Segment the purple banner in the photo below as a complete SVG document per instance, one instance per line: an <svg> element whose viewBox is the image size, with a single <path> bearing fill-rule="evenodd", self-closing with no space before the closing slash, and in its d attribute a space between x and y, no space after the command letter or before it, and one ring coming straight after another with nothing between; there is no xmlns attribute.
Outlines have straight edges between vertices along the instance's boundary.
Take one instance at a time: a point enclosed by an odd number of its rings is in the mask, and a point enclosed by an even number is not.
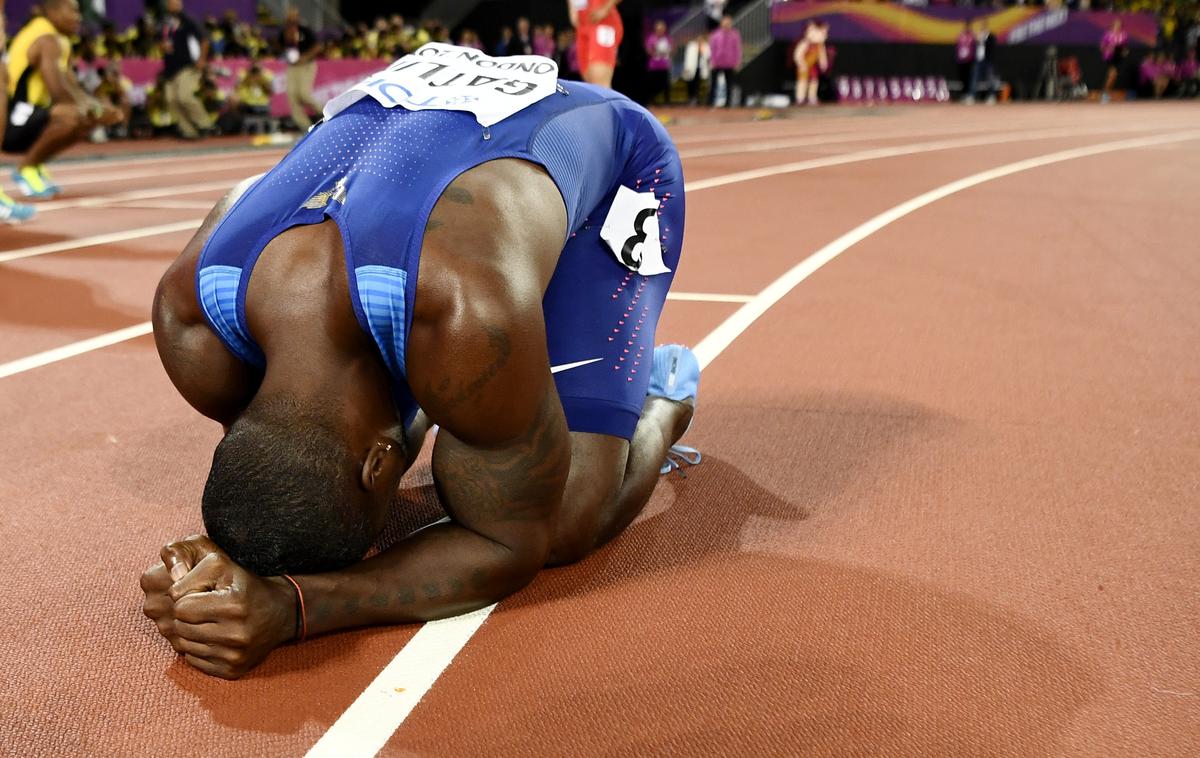
<svg viewBox="0 0 1200 758"><path fill-rule="evenodd" d="M255 22L255 0L184 0L185 13L200 23L209 15L220 17L227 11L233 10L242 21ZM147 5L154 7L155 3L142 0L109 0L104 6L104 13L92 14L97 17L106 17L112 21L118 29L124 29L134 24L146 11ZM8 0L5 11L10 36L16 32L18 28L29 20L31 8L40 0ZM89 5L89 0L80 0L81 10Z"/></svg>
<svg viewBox="0 0 1200 758"><path fill-rule="evenodd" d="M1157 22L1153 13L1123 13L1072 11L1034 6L1016 6L998 9L981 9L950 6L914 7L891 3L848 2L844 1L783 0L772 7L772 32L777 39L800 39L809 21L819 18L829 23L831 42L890 42L940 44L953 44L966 22L983 19L1002 44L1098 45L1102 36L1116 18L1121 20L1132 44L1153 46L1157 32Z"/></svg>

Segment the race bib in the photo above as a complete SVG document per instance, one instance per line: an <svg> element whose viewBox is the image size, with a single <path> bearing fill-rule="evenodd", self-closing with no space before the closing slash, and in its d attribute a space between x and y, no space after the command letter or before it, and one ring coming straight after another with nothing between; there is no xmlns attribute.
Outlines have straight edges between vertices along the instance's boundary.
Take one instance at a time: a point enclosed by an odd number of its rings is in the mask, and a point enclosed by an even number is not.
<svg viewBox="0 0 1200 758"><path fill-rule="evenodd" d="M615 28L609 25L597 25L595 35L597 44L603 47L610 48L616 45L617 38Z"/></svg>
<svg viewBox="0 0 1200 758"><path fill-rule="evenodd" d="M439 43L430 43L396 61L386 69L368 77L329 102L324 109L325 119L332 118L365 96L370 96L385 107L400 107L410 110L453 110L471 112L482 126L491 126L556 92L558 72L556 63L548 58L532 55L491 57L474 49Z"/></svg>
<svg viewBox="0 0 1200 758"><path fill-rule="evenodd" d="M600 236L609 246L619 263L630 270L646 276L670 272L663 262L658 217L660 202L651 191L640 193L626 187L620 186L613 203L601 229Z"/></svg>

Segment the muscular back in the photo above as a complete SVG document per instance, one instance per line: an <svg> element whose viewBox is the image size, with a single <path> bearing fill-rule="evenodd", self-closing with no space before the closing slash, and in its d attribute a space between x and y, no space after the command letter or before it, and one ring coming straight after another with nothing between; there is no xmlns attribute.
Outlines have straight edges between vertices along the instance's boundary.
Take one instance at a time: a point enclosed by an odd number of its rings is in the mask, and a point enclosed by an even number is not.
<svg viewBox="0 0 1200 758"><path fill-rule="evenodd" d="M486 163L459 176L442 194L426 225L409 351L410 365L419 370L431 348L421 341L425 329L438 328L443 319L465 315L468 303L476 308L503 295L521 298L525 307L535 302L540 310L541 295L552 274L566 234L566 213L555 185L542 169L519 160L503 160ZM181 394L201 413L226 424L250 401L262 373L234 357L211 330L196 298L196 268L201 251L224 215L258 177L241 182L216 206L160 282L154 304L155 335L164 366ZM254 277L258 298L287 297L286 277L312 278L313 274L296 271L292 260L275 267L272 256L265 253ZM310 240L312 245L327 249L316 253L321 266L344 267L342 252L327 233L308 227L295 229L289 236ZM359 328L348 306L329 317ZM259 284L274 279L273 286ZM276 310L270 306L254 310Z"/></svg>

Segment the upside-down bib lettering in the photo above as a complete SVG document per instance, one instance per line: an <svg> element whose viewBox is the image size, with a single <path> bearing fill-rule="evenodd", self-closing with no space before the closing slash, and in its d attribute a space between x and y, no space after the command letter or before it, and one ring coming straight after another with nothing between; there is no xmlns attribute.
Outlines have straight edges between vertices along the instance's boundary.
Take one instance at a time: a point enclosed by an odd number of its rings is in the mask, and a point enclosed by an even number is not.
<svg viewBox="0 0 1200 758"><path fill-rule="evenodd" d="M399 59L386 69L369 76L344 93L329 101L324 110L325 119L332 118L365 96L370 96L385 107L400 107L410 110L453 110L471 112L482 126L491 126L556 92L558 72L557 65L549 58L532 55L493 57L474 49L438 43L428 43L414 52Z"/></svg>
<svg viewBox="0 0 1200 758"><path fill-rule="evenodd" d="M630 270L648 276L671 272L664 262L658 220L660 201L653 192L637 192L625 186L620 186L600 231L601 238L607 243L618 262Z"/></svg>

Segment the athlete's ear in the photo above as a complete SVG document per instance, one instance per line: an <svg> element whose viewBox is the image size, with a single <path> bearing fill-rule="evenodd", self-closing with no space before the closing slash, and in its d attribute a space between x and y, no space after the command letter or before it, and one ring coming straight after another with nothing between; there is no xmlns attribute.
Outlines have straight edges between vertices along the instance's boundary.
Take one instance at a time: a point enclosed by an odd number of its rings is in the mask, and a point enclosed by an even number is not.
<svg viewBox="0 0 1200 758"><path fill-rule="evenodd" d="M376 442L368 453L361 472L361 485L368 491L374 491L381 477L388 458L393 448L393 444L384 442Z"/></svg>

